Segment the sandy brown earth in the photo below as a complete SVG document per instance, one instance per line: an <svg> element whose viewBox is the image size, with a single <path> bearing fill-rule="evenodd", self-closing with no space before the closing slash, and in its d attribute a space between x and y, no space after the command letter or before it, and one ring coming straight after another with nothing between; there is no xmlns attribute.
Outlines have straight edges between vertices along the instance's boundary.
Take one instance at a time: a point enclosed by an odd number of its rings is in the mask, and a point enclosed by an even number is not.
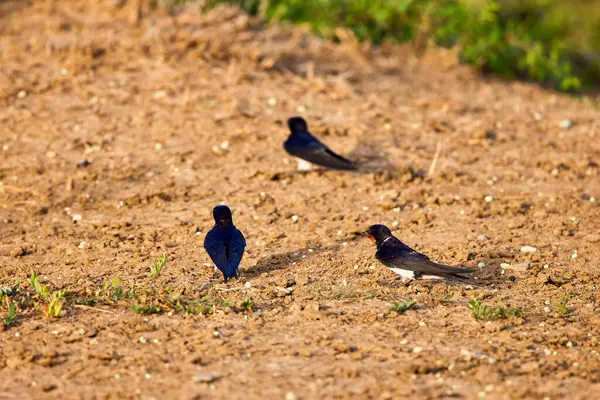
<svg viewBox="0 0 600 400"><path fill-rule="evenodd" d="M22 285L12 301L19 304L17 324L0 331L0 399L180 399L233 398L244 399L391 398L594 399L600 394L600 308L597 291L600 280L600 153L599 110L588 103L525 84L483 79L468 67L458 65L453 52L432 50L417 60L409 47L391 46L371 50L340 31L341 44L326 43L298 29L263 25L233 9L219 8L204 15L192 6L172 12L105 1L4 2L0 6L0 286ZM480 267L473 285L404 284L373 258L375 248L357 232L374 223L387 223L404 242L447 264ZM295 113L306 117L313 132L342 154L368 162L367 173L296 172L296 163L281 148L288 131L284 121ZM239 281L223 284L202 248L203 237L212 224L211 209L222 201L228 204L248 243ZM51 289L69 289L61 318L47 319L44 305L27 280L33 269ZM487 322L474 319L467 303L471 297L520 309L523 316ZM137 293L119 298L103 284L120 275L123 288ZM150 279L149 266L168 253L167 263L157 280ZM414 299L415 307L402 314L390 311L392 302ZM131 310L133 305L157 305L158 314L140 316ZM244 312L240 303L250 297L255 305ZM565 309L556 305L570 292ZM537 248L536 252L521 252L523 245ZM500 263L512 265L503 274Z"/></svg>

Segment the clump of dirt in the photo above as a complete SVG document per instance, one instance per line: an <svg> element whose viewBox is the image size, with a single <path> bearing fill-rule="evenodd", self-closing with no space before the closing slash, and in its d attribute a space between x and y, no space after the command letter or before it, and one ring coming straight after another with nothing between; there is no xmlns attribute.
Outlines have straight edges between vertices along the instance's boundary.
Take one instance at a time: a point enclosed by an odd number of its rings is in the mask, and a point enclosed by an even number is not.
<svg viewBox="0 0 600 400"><path fill-rule="evenodd" d="M598 110L591 105L523 83L483 80L446 50L432 50L417 60L408 47L387 45L375 50L349 39L334 45L295 28L263 24L234 8L220 7L205 13L194 5L170 10L134 2L56 0L51 2L0 2L0 138L0 285L10 287L21 281L17 293L5 296L0 315L7 316L10 301L18 304L16 322L0 331L0 391L18 398L352 398L593 398L600 388L598 273L600 207ZM404 242L446 264L480 267L471 286L403 282L373 259L375 248L357 233L374 223L387 223ZM296 162L282 150L288 116L304 115L312 131L338 153L368 162L368 173L296 172ZM222 201L229 205L248 243L239 281L223 284L202 247L202 239L212 224L211 209ZM49 298L37 294L28 280L34 270L50 291L68 289L60 318L44 316ZM476 319L468 303L472 296L490 306L521 312L488 322ZM416 302L404 313L391 310L393 302ZM167 262L154 278L149 269L165 254Z"/></svg>

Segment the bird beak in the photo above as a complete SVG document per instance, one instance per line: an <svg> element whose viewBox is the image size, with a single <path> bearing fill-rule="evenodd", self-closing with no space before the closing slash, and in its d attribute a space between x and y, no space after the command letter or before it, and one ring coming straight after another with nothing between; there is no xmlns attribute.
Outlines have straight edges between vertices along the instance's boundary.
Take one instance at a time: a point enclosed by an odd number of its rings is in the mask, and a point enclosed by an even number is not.
<svg viewBox="0 0 600 400"><path fill-rule="evenodd" d="M368 237L373 243L376 243L376 241L375 237L370 234L367 230L363 230L362 232L361 230L361 233Z"/></svg>

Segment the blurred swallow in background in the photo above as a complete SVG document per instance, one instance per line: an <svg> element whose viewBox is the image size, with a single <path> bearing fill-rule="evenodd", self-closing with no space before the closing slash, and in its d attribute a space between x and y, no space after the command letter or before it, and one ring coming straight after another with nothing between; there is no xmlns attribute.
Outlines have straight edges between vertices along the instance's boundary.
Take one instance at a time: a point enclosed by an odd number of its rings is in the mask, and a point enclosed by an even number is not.
<svg viewBox="0 0 600 400"><path fill-rule="evenodd" d="M365 232L367 235L377 246L376 259L395 273L402 276L403 280L422 279L442 279L451 280L468 281L468 278L462 275L472 273L477 269L462 268L452 267L440 264L430 260L427 256L409 247L393 236L389 228L384 225L377 224L369 227Z"/></svg>
<svg viewBox="0 0 600 400"><path fill-rule="evenodd" d="M245 239L242 233L233 225L231 209L224 205L219 205L213 209L213 215L215 222L215 226L207 233L203 246L216 266L224 275L225 282L232 277L239 278L238 272L238 268L243 256L246 245Z"/></svg>
<svg viewBox="0 0 600 400"><path fill-rule="evenodd" d="M291 133L284 143L284 149L291 155L314 164L324 167L341 170L357 170L358 166L353 162L335 153L311 134L308 130L306 121L300 117L293 117L287 120Z"/></svg>

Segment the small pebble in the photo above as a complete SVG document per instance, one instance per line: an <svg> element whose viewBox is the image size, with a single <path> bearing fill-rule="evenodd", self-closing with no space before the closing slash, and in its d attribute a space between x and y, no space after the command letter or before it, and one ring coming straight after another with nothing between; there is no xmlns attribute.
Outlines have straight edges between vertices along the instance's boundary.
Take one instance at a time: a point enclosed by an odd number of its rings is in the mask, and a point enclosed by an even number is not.
<svg viewBox="0 0 600 400"><path fill-rule="evenodd" d="M487 265L483 262L479 262L477 266L479 267L477 268L485 268L486 266Z"/></svg>
<svg viewBox="0 0 600 400"><path fill-rule="evenodd" d="M490 195L487 196L486 195L484 199L486 203L487 201L488 203L493 201L494 199L494 197Z"/></svg>
<svg viewBox="0 0 600 400"><path fill-rule="evenodd" d="M564 129L568 129L572 127L572 122L570 120L566 119L561 121L560 120L559 126Z"/></svg>
<svg viewBox="0 0 600 400"><path fill-rule="evenodd" d="M513 282L514 282L516 281L516 277L514 275L510 275L512 276L509 276L509 280Z"/></svg>
<svg viewBox="0 0 600 400"><path fill-rule="evenodd" d="M486 235L479 235L478 238L479 241L485 241L489 239Z"/></svg>
<svg viewBox="0 0 600 400"><path fill-rule="evenodd" d="M526 245L521 247L520 251L524 253L534 253L538 250L535 247Z"/></svg>
<svg viewBox="0 0 600 400"><path fill-rule="evenodd" d="M86 243L87 242L83 241L79 243L78 248L81 249L85 248L86 244Z"/></svg>
<svg viewBox="0 0 600 400"><path fill-rule="evenodd" d="M82 219L82 215L78 214L74 214L72 217L72 219L74 222L81 221Z"/></svg>
<svg viewBox="0 0 600 400"><path fill-rule="evenodd" d="M27 96L27 92L24 90L22 90L18 92L17 97L20 99L22 99L26 97Z"/></svg>
<svg viewBox="0 0 600 400"><path fill-rule="evenodd" d="M298 215L293 215L291 218L292 222L294 223L298 222L299 218Z"/></svg>
<svg viewBox="0 0 600 400"><path fill-rule="evenodd" d="M503 270L506 269L510 268L510 264L506 263L501 263L500 266Z"/></svg>
<svg viewBox="0 0 600 400"><path fill-rule="evenodd" d="M423 351L423 348L421 347L416 347L414 348L413 349L413 353L419 353Z"/></svg>
<svg viewBox="0 0 600 400"><path fill-rule="evenodd" d="M194 382L199 383L210 383L215 381L219 379L219 377L210 373L200 373L202 374L198 374L193 377Z"/></svg>
<svg viewBox="0 0 600 400"><path fill-rule="evenodd" d="M297 399L296 395L292 392L288 392L285 397L285 400L295 400Z"/></svg>

